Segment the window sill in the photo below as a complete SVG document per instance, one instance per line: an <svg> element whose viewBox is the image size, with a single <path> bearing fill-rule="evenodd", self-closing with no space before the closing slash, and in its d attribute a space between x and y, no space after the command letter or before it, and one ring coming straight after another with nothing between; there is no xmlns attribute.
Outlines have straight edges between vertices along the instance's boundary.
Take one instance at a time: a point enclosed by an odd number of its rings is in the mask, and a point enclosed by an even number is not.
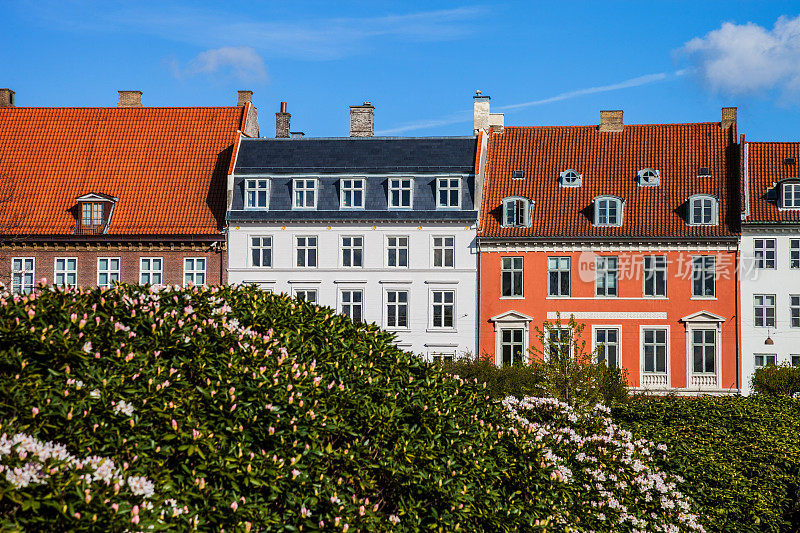
<svg viewBox="0 0 800 533"><path fill-rule="evenodd" d="M430 327L426 329L426 332L431 333L458 333L457 329L447 328L434 328Z"/></svg>
<svg viewBox="0 0 800 533"><path fill-rule="evenodd" d="M386 326L383 328L387 331L394 332L405 332L410 331L410 327L394 327Z"/></svg>
<svg viewBox="0 0 800 533"><path fill-rule="evenodd" d="M643 294L642 299L651 300L667 300L670 299L666 296L652 296L644 295Z"/></svg>
<svg viewBox="0 0 800 533"><path fill-rule="evenodd" d="M526 298L523 296L502 296L498 299L503 300L523 300Z"/></svg>
<svg viewBox="0 0 800 533"><path fill-rule="evenodd" d="M717 297L715 296L693 296L689 299L692 300L717 300Z"/></svg>
<svg viewBox="0 0 800 533"><path fill-rule="evenodd" d="M573 297L570 295L549 295L545 298L547 299L554 300L561 300L570 299Z"/></svg>

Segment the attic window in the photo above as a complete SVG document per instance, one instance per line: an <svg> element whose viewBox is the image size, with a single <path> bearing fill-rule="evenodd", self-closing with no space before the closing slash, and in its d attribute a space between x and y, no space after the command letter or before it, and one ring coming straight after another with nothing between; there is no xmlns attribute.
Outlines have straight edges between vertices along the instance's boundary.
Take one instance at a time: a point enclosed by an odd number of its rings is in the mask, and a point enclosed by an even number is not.
<svg viewBox="0 0 800 533"><path fill-rule="evenodd" d="M800 183L796 182L782 183L782 198L781 207L785 209L796 209L800 208Z"/></svg>
<svg viewBox="0 0 800 533"><path fill-rule="evenodd" d="M524 179L524 171L520 170L515 170L513 174L513 179L517 180Z"/></svg>
<svg viewBox="0 0 800 533"><path fill-rule="evenodd" d="M580 187L582 184L582 175L573 169L569 169L564 171L560 173L560 179L559 181L561 186L569 188L572 187Z"/></svg>
<svg viewBox="0 0 800 533"><path fill-rule="evenodd" d="M795 165L796 161L796 158L794 157L788 157L784 158L784 164L787 165Z"/></svg>
<svg viewBox="0 0 800 533"><path fill-rule="evenodd" d="M711 175L710 168L708 167L699 167L697 176L700 177L710 177Z"/></svg>
<svg viewBox="0 0 800 533"><path fill-rule="evenodd" d="M638 182L640 186L658 186L660 181L660 174L658 170L650 168L646 168L638 171Z"/></svg>
<svg viewBox="0 0 800 533"><path fill-rule="evenodd" d="M688 221L690 225L718 225L718 203L715 197L707 195L695 195L689 198L689 219Z"/></svg>
<svg viewBox="0 0 800 533"><path fill-rule="evenodd" d="M593 199L594 209L594 226L621 226L623 218L623 203L622 199L615 196L600 196Z"/></svg>
<svg viewBox="0 0 800 533"><path fill-rule="evenodd" d="M509 197L502 200L502 226L507 227L529 227L531 218L530 213L530 202L528 199L519 197Z"/></svg>
<svg viewBox="0 0 800 533"><path fill-rule="evenodd" d="M77 206L77 222L75 230L75 234L102 234L106 232L110 220L112 216L117 199L111 196L99 193L89 193L76 198Z"/></svg>

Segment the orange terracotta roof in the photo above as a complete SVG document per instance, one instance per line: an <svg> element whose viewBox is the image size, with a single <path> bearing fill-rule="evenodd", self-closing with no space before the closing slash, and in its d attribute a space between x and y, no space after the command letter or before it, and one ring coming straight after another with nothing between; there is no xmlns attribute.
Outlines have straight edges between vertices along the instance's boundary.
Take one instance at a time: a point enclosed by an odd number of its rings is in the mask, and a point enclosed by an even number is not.
<svg viewBox="0 0 800 533"><path fill-rule="evenodd" d="M779 181L789 178L800 178L800 143L794 142L747 142L746 181L744 180L747 203L744 207L748 212L742 223L800 223L800 210L790 209L779 209L778 202L778 191L776 185ZM788 165L784 163L784 158L795 158L795 165Z"/></svg>
<svg viewBox="0 0 800 533"><path fill-rule="evenodd" d="M735 126L722 130L720 123L625 125L622 132L599 132L597 126L537 127L505 127L502 133L490 133L488 141L488 152L480 226L480 237L544 239L571 238L711 238L736 236L739 215L737 197L738 161ZM701 193L716 196L720 202L719 216L721 223L716 226L689 226L685 218L686 202L690 196ZM624 200L623 224L619 227L597 227L592 224L592 199L601 195L616 195ZM533 200L531 227L506 228L501 226L502 198L519 195ZM660 186L640 187L637 181L637 172L646 168L658 169L660 173ZM572 168L583 176L581 188L566 188L559 185L559 173ZM698 177L699 167L710 167L711 177ZM512 179L515 170L523 170L524 180Z"/></svg>
<svg viewBox="0 0 800 533"><path fill-rule="evenodd" d="M107 233L111 235L218 235L223 228L226 205L226 173L229 167L233 145L238 137L249 108L250 107L141 108L0 108L0 235L71 235L76 227L75 198L88 193L99 193L118 198Z"/></svg>

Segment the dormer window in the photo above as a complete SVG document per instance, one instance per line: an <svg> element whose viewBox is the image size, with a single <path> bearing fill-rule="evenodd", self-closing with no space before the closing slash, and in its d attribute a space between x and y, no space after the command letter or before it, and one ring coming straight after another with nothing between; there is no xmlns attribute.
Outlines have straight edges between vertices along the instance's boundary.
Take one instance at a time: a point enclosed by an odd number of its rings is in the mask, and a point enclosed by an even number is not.
<svg viewBox="0 0 800 533"><path fill-rule="evenodd" d="M388 189L388 202L389 208L398 209L411 209L413 198L413 178L390 178Z"/></svg>
<svg viewBox="0 0 800 533"><path fill-rule="evenodd" d="M704 195L696 195L689 198L689 225L718 225L718 204L717 199L712 196Z"/></svg>
<svg viewBox="0 0 800 533"><path fill-rule="evenodd" d="M450 208L454 208L456 209L460 207L461 189L461 182L460 178L451 178L437 178L437 208L445 209Z"/></svg>
<svg viewBox="0 0 800 533"><path fill-rule="evenodd" d="M365 180L362 178L344 178L340 180L340 207L343 209L364 209L364 204Z"/></svg>
<svg viewBox="0 0 800 533"><path fill-rule="evenodd" d="M560 177L559 182L562 187L572 188L573 187L580 187L582 184L582 175L573 169L569 169L564 171L560 173Z"/></svg>
<svg viewBox="0 0 800 533"><path fill-rule="evenodd" d="M261 178L257 179L245 179L245 209L267 209L269 204L270 180L265 178Z"/></svg>
<svg viewBox="0 0 800 533"><path fill-rule="evenodd" d="M700 177L711 177L710 167L699 167L697 176Z"/></svg>
<svg viewBox="0 0 800 533"><path fill-rule="evenodd" d="M317 180L313 178L301 178L293 180L294 201L293 206L294 209L317 209Z"/></svg>
<svg viewBox="0 0 800 533"><path fill-rule="evenodd" d="M638 182L640 186L658 186L660 182L660 174L658 170L650 168L646 168L638 171Z"/></svg>
<svg viewBox="0 0 800 533"><path fill-rule="evenodd" d="M781 198L782 200L781 207L785 209L800 209L800 182L782 183L782 193Z"/></svg>
<svg viewBox="0 0 800 533"><path fill-rule="evenodd" d="M530 200L520 197L509 197L502 200L503 213L502 226L507 227L530 227Z"/></svg>
<svg viewBox="0 0 800 533"><path fill-rule="evenodd" d="M117 198L101 193L89 193L76 198L77 206L77 221L75 230L75 234L101 234L105 233L112 215Z"/></svg>
<svg viewBox="0 0 800 533"><path fill-rule="evenodd" d="M603 196L594 198L594 226L621 226L623 218L623 200L614 196Z"/></svg>
<svg viewBox="0 0 800 533"><path fill-rule="evenodd" d="M524 171L522 170L515 170L513 173L513 179L516 180L520 180L524 179Z"/></svg>

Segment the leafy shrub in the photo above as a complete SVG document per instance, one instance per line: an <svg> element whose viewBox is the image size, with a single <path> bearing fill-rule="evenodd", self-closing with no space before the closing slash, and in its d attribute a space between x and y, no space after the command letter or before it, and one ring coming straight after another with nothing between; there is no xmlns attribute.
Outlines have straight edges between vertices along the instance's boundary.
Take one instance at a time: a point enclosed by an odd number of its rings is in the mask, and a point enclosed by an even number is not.
<svg viewBox="0 0 800 533"><path fill-rule="evenodd" d="M645 398L640 397L615 407L612 412L615 421L638 437L665 443L668 447L665 469L686 479L678 487L698 504L709 530L726 533L800 531L800 438L800 401L784 398L759 397Z"/></svg>
<svg viewBox="0 0 800 533"><path fill-rule="evenodd" d="M486 391L492 399L501 400L509 396L520 398L528 396L540 396L544 394L543 377L538 367L519 364L498 367L493 361L486 358L475 358L467 356L450 361L442 363L443 371L458 376L466 380L486 384Z"/></svg>
<svg viewBox="0 0 800 533"><path fill-rule="evenodd" d="M800 393L800 367L796 367L787 365L768 365L756 370L751 379L752 388L755 393L776 396L793 396Z"/></svg>
<svg viewBox="0 0 800 533"><path fill-rule="evenodd" d="M488 401L482 387L453 378L393 345L391 336L373 326L356 324L332 311L249 288L194 288L153 292L138 287L118 286L110 290L69 290L42 288L25 297L0 291L0 475L0 530L60 531L148 529L331 530L490 531L545 529L558 502L569 501L570 487L552 477L540 445L509 430L508 414L501 405Z"/></svg>

